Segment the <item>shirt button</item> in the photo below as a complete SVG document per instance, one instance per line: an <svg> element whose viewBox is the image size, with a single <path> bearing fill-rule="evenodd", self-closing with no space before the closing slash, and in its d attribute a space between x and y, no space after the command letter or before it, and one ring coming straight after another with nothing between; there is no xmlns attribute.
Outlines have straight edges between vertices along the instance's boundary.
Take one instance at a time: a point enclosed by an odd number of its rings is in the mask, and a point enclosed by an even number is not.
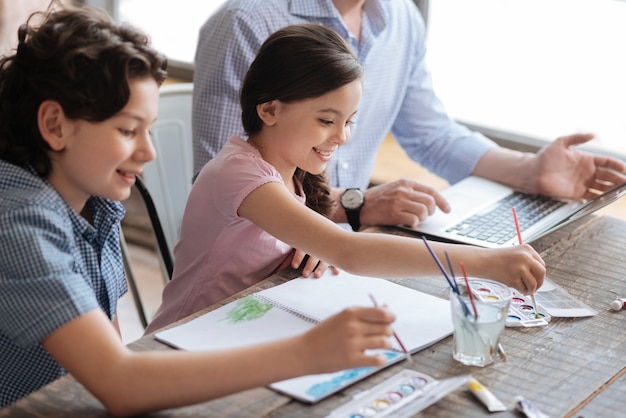
<svg viewBox="0 0 626 418"><path fill-rule="evenodd" d="M91 230L86 230L88 231L84 231L82 235L85 240L91 243L97 238L97 234L95 231Z"/></svg>
<svg viewBox="0 0 626 418"><path fill-rule="evenodd" d="M349 163L345 162L342 162L340 166L342 169L347 170L349 167Z"/></svg>

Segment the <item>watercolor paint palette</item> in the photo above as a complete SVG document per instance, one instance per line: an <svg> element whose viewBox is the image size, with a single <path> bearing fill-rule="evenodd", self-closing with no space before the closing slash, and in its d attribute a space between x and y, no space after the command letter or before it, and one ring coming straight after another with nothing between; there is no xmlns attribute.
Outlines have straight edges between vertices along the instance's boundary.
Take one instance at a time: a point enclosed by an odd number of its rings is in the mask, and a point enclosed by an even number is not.
<svg viewBox="0 0 626 418"><path fill-rule="evenodd" d="M551 317L543 307L537 302L536 309L531 297L523 295L511 287L512 296L506 321L506 327L526 327L545 326L550 322ZM480 279L473 279L472 286L472 292L474 296L482 300L486 300L495 296L496 291L492 290L488 282L481 282Z"/></svg>
<svg viewBox="0 0 626 418"><path fill-rule="evenodd" d="M548 324L552 318L550 314L537 302L535 310L534 304L531 297L522 294L511 288L512 292L512 297L506 322L506 327L525 327L544 326Z"/></svg>
<svg viewBox="0 0 626 418"><path fill-rule="evenodd" d="M391 417L398 418L411 417L436 402L472 379L470 375L466 375L440 380L411 369L405 369L368 390L355 395L352 400L333 410L326 418L374 418Z"/></svg>

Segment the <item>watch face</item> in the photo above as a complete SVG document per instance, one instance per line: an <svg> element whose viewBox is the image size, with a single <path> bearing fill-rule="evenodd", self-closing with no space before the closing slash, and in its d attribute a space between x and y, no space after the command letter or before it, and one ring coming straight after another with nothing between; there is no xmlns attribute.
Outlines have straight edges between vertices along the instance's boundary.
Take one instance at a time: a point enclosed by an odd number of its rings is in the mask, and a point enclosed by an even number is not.
<svg viewBox="0 0 626 418"><path fill-rule="evenodd" d="M342 194L341 199L342 206L347 209L357 209L361 207L364 201L364 197L361 191L357 189L348 189Z"/></svg>

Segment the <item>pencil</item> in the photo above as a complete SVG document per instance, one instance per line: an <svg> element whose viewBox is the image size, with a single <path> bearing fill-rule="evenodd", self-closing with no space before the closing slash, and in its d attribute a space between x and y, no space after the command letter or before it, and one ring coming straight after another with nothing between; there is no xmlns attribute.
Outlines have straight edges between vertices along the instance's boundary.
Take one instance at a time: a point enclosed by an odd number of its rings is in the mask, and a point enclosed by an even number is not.
<svg viewBox="0 0 626 418"><path fill-rule="evenodd" d="M406 348L400 339L395 331L392 331L394 337L404 353L408 362L412 365L415 366L415 362L414 362ZM379 307L373 295L369 293L369 296L371 300L375 307Z"/></svg>

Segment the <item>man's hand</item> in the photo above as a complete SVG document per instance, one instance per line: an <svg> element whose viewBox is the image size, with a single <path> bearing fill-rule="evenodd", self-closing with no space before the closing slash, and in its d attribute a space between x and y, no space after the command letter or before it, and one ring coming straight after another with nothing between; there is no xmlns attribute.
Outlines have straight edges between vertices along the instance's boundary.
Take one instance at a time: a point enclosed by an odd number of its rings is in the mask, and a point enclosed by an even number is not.
<svg viewBox="0 0 626 418"><path fill-rule="evenodd" d="M370 188L364 191L365 197L365 203L361 211L361 225L405 225L411 227L417 226L421 222L434 213L437 208L447 213L451 210L447 201L439 191L432 187L413 180L404 178L388 183Z"/></svg>
<svg viewBox="0 0 626 418"><path fill-rule="evenodd" d="M583 152L574 147L583 144L593 139L593 134L575 134L557 138L555 141L545 146L535 154L521 152L500 147L493 148L483 155L474 168L474 175L505 184L522 191L556 197L576 199L586 199L593 198L599 193L626 182L626 163L617 159Z"/></svg>
<svg viewBox="0 0 626 418"><path fill-rule="evenodd" d="M626 182L626 163L613 158L585 153L574 148L574 146L585 143L593 138L593 134L577 134L558 138L553 142L543 148L537 153L532 162L536 169L529 171L534 174L535 193L566 198L588 199L596 196L598 191L603 192L622 183Z"/></svg>

